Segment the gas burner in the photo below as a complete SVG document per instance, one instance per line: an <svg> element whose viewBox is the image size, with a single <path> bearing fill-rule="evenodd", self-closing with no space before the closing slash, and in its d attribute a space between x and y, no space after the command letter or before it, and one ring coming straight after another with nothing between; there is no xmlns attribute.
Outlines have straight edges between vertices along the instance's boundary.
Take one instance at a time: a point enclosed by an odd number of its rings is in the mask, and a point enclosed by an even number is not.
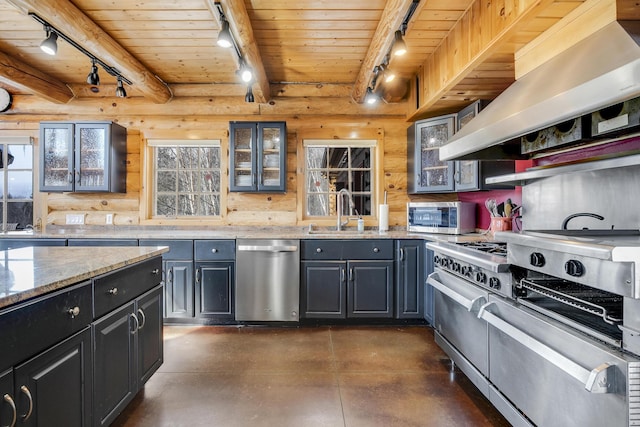
<svg viewBox="0 0 640 427"><path fill-rule="evenodd" d="M503 257L507 257L507 244L503 242L488 242L481 241L477 242L462 242L456 243L469 249L476 250L484 252Z"/></svg>

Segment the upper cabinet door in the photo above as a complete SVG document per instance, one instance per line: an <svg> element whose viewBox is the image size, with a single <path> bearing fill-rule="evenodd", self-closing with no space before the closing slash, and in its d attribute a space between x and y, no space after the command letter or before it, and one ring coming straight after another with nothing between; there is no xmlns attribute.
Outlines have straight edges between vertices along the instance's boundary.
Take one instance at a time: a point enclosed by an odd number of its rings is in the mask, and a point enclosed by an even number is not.
<svg viewBox="0 0 640 427"><path fill-rule="evenodd" d="M74 138L74 128L72 123L47 123L41 125L40 132L40 150L41 156L40 191L72 191L74 180L73 172Z"/></svg>
<svg viewBox="0 0 640 427"><path fill-rule="evenodd" d="M456 191L463 191L476 190L480 188L479 175L479 162L476 160L455 161L455 175ZM474 118L485 104L485 101L477 101L462 109L457 115L457 127L456 132L463 128L466 124Z"/></svg>
<svg viewBox="0 0 640 427"><path fill-rule="evenodd" d="M75 134L76 147L75 164L75 171L74 175L76 191L108 191L109 187L108 178L109 158L108 153L108 142L110 139L109 130L109 126L104 124L82 124L76 125Z"/></svg>
<svg viewBox="0 0 640 427"><path fill-rule="evenodd" d="M284 192L286 188L286 122L230 122L230 192Z"/></svg>
<svg viewBox="0 0 640 427"><path fill-rule="evenodd" d="M452 114L432 119L419 121L409 128L408 133L409 152L408 171L408 188L410 193L445 192L454 190L454 161L441 161L439 157L439 148L447 142L454 132L455 128L456 115Z"/></svg>

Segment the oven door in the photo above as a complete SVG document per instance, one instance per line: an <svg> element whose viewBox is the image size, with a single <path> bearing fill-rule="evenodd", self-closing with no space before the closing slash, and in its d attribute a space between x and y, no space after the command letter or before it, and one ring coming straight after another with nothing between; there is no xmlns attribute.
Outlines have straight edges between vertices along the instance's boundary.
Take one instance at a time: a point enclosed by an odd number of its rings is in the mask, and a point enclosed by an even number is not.
<svg viewBox="0 0 640 427"><path fill-rule="evenodd" d="M436 341L451 358L476 385L481 391L486 392L486 380L478 378L478 371L483 377L488 377L488 327L486 322L477 317L480 307L488 301L488 292L447 272L438 269L427 278L427 283L434 287L434 325L436 332Z"/></svg>
<svg viewBox="0 0 640 427"><path fill-rule="evenodd" d="M489 323L490 373L489 378L496 388L537 425L550 426L617 426L638 425L638 387L629 385L638 382L640 366L638 361L576 331L557 321L492 295L488 303L479 310L478 317Z"/></svg>

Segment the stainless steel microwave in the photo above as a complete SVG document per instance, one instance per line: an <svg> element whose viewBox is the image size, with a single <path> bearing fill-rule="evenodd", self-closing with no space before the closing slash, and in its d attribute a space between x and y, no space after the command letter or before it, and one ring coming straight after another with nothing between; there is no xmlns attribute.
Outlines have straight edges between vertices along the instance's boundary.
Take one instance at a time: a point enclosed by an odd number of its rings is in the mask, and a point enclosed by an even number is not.
<svg viewBox="0 0 640 427"><path fill-rule="evenodd" d="M439 233L448 234L461 234L475 231L476 225L476 204L467 202L411 202L407 204L407 230L411 232Z"/></svg>

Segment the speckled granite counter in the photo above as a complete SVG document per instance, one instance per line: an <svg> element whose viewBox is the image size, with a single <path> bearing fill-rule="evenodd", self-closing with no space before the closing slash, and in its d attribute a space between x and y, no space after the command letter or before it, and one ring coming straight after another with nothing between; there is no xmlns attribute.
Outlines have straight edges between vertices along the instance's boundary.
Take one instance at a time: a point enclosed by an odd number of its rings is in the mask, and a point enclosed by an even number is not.
<svg viewBox="0 0 640 427"><path fill-rule="evenodd" d="M43 232L12 232L0 233L0 238L51 238L74 239L235 239L239 238L326 239L418 239L430 240L465 241L492 240L489 235L478 233L456 236L442 234L414 233L407 232L406 229L395 229L380 233L376 230L366 230L360 233L353 229L337 232L333 229L319 228L310 233L307 227L187 227L180 228L163 227L105 227L53 228Z"/></svg>
<svg viewBox="0 0 640 427"><path fill-rule="evenodd" d="M168 251L168 247L147 247L30 247L5 251L0 251L0 308L8 306L88 279L131 264L160 255Z"/></svg>

